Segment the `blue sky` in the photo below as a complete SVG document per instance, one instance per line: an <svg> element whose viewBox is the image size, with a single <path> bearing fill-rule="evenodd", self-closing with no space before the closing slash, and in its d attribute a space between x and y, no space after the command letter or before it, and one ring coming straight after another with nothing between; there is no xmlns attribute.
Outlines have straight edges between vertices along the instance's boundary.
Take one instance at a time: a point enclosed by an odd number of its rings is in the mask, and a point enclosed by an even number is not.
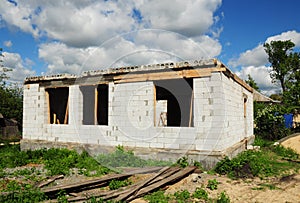
<svg viewBox="0 0 300 203"><path fill-rule="evenodd" d="M104 69L110 67L147 64L161 62L206 58L218 58L244 80L249 73L254 78L264 93L269 94L279 91L278 85L272 83L269 74L270 69L267 65L267 57L264 52L262 44L274 40L292 40L296 45L296 51L300 46L300 1L294 0L277 1L263 0L243 0L239 1L229 0L188 0L184 1L176 0L153 1L147 0L136 1L132 0L122 1L111 0L103 1L87 0L83 1L77 0L54 1L42 0L38 1L32 0L24 1L8 0L0 0L0 45L3 49L4 59L4 66L13 69L10 75L12 81L22 82L26 76L49 74L66 73L80 74L82 71L94 69Z"/></svg>

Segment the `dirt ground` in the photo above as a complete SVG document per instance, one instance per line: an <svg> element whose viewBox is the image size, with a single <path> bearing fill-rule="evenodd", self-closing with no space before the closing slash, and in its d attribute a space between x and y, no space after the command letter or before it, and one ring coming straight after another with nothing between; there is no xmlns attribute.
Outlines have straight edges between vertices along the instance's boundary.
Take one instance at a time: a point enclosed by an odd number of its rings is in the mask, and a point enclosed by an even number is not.
<svg viewBox="0 0 300 203"><path fill-rule="evenodd" d="M231 202L251 203L256 202L262 202L267 203L272 202L281 203L288 203L286 202L295 203L300 202L300 173L294 174L280 179L278 178L274 178L266 180L262 180L258 178L252 179L240 180L232 180L225 176L221 176L206 174L205 173L197 174L194 173L173 185L167 187L166 193L174 194L176 191L187 190L191 193L193 193L197 187L201 187L205 188L208 193L210 198L217 199L218 194L224 191L227 193L230 198ZM212 179L216 179L219 183L217 190L211 190L206 188L208 181ZM141 198L131 202L134 203L139 203L148 202Z"/></svg>
<svg viewBox="0 0 300 203"><path fill-rule="evenodd" d="M280 144L284 146L284 147L288 147L294 149L299 155L300 153L300 133L298 133L293 136L289 137L285 139Z"/></svg>

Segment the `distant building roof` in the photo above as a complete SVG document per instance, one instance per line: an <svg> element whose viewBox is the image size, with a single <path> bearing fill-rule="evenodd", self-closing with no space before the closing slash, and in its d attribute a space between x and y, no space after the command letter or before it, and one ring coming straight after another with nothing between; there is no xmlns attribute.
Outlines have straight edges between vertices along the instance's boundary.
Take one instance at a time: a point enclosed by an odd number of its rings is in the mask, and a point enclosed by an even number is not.
<svg viewBox="0 0 300 203"><path fill-rule="evenodd" d="M253 100L255 101L269 103L280 103L280 101L277 101L270 98L264 95L256 90L253 89Z"/></svg>

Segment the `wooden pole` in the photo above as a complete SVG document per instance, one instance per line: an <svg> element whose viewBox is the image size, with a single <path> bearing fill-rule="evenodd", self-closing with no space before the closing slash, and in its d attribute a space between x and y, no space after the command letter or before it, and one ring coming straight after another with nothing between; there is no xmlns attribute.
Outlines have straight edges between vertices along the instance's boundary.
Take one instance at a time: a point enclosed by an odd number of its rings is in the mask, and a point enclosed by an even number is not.
<svg viewBox="0 0 300 203"><path fill-rule="evenodd" d="M68 119L69 105L69 96L68 99L66 109L64 121L64 124L68 124Z"/></svg>
<svg viewBox="0 0 300 203"><path fill-rule="evenodd" d="M189 122L189 126L190 128L192 123L193 109L193 100L194 96L193 92L194 92L192 89L190 104L190 109Z"/></svg>
<svg viewBox="0 0 300 203"><path fill-rule="evenodd" d="M47 123L50 124L51 124L51 117L50 104L50 100L49 93L47 90L45 91L46 95L47 109Z"/></svg>
<svg viewBox="0 0 300 203"><path fill-rule="evenodd" d="M98 125L98 114L97 116L98 112L98 93L97 86L95 86L95 91L94 95L95 97L94 102L95 100L94 107L94 125Z"/></svg>
<svg viewBox="0 0 300 203"><path fill-rule="evenodd" d="M154 93L153 91L154 98L153 103L154 101L153 105L154 113L153 111L154 117L154 128L156 125L156 87L155 84L153 89Z"/></svg>

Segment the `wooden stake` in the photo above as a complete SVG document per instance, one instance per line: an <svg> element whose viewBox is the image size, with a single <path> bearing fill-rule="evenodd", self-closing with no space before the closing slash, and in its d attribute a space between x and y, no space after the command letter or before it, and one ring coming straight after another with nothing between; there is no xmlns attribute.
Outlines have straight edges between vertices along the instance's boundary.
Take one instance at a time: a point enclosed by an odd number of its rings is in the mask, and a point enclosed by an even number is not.
<svg viewBox="0 0 300 203"><path fill-rule="evenodd" d="M47 123L50 124L51 124L51 119L50 104L50 100L49 93L46 89L45 93L46 93L45 97L46 95L47 109Z"/></svg>
<svg viewBox="0 0 300 203"><path fill-rule="evenodd" d="M57 118L56 120L56 114L54 112L53 117L53 124L57 124L56 123Z"/></svg>
<svg viewBox="0 0 300 203"><path fill-rule="evenodd" d="M153 97L154 101L154 105L153 103L154 107L153 110L154 108L154 113L153 111L154 115L154 128L156 125L156 87L154 84L153 92L154 90L153 95L154 93L154 99Z"/></svg>
<svg viewBox="0 0 300 203"><path fill-rule="evenodd" d="M94 95L95 97L94 102L95 100L94 107L94 125L98 125L98 115L97 117L98 111L98 93L97 86L95 86L95 94Z"/></svg>
<svg viewBox="0 0 300 203"><path fill-rule="evenodd" d="M190 104L190 109L189 122L189 126L190 128L192 123L193 109L193 100L194 96L193 92L194 92L192 89Z"/></svg>
<svg viewBox="0 0 300 203"><path fill-rule="evenodd" d="M64 121L64 124L68 124L68 119L69 105L69 96L68 99L66 109Z"/></svg>

